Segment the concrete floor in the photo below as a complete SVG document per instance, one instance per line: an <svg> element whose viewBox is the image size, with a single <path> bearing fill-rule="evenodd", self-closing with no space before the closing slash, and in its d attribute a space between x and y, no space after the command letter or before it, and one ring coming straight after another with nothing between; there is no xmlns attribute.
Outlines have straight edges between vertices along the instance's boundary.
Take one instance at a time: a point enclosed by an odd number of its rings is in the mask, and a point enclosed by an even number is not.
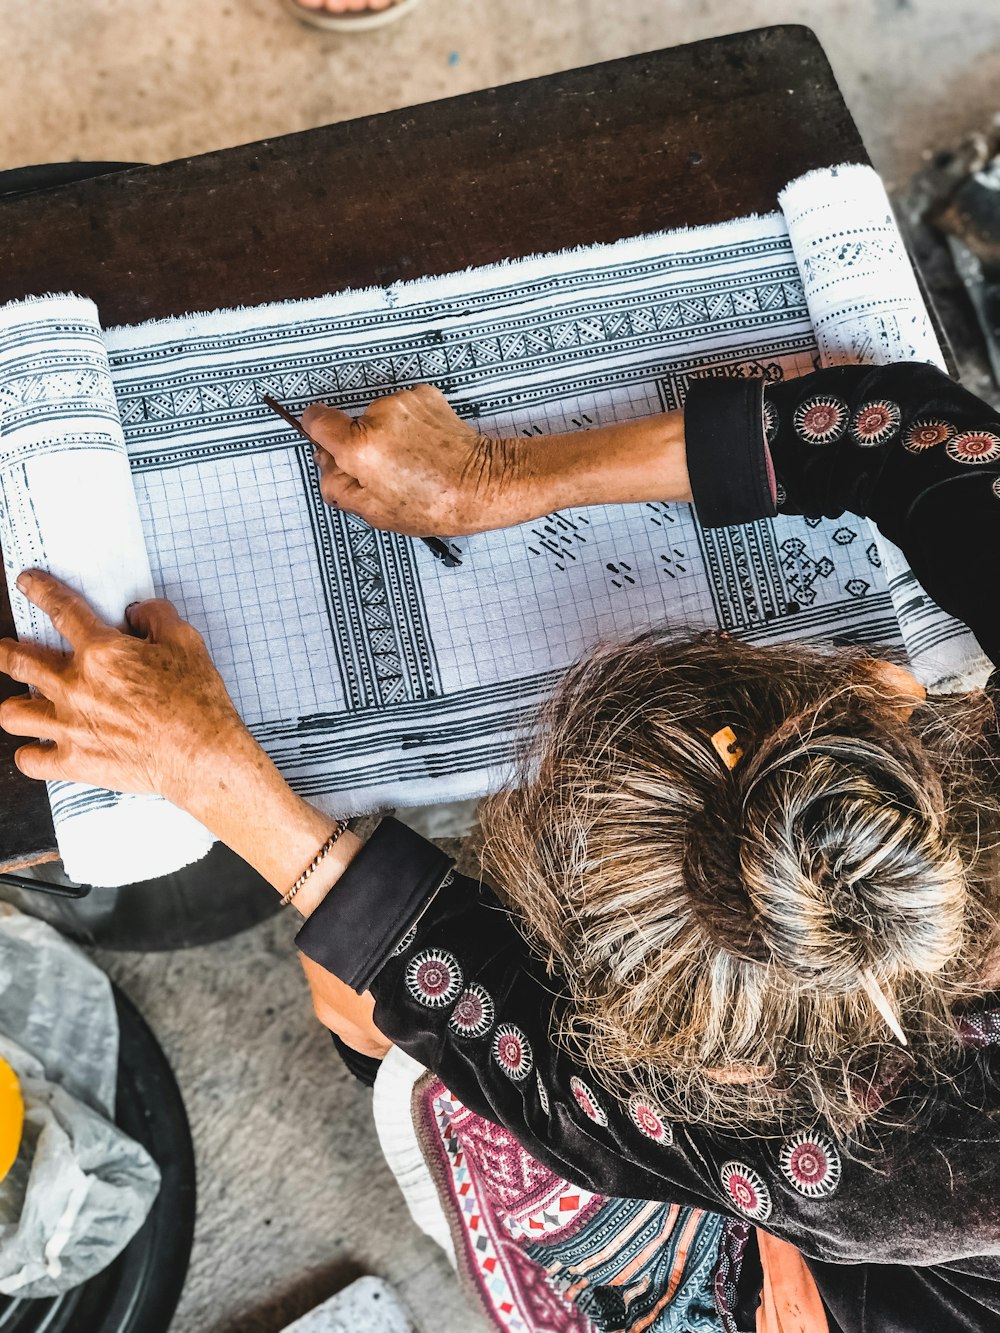
<svg viewBox="0 0 1000 1333"><path fill-rule="evenodd" d="M346 38L318 34L291 20L276 0L0 0L0 167L73 158L160 161L582 64L768 23L805 22L820 35L874 160L890 184L902 184L930 151L982 124L997 110L1000 85L1000 7L992 0L571 0L426 0L413 17L374 36ZM200 1179L199 1221L190 1275L172 1333L272 1333L364 1270L395 1281L423 1333L474 1333L482 1328L433 1245L417 1235L378 1155L366 1092L341 1071L312 1015L291 944L294 924L289 914L223 944L169 955L102 954L101 961L140 1006L167 1049L185 1093L195 1134Z"/></svg>
<svg viewBox="0 0 1000 1333"><path fill-rule="evenodd" d="M615 0L424 0L419 13L375 35L348 37L321 34L292 20L277 0L0 0L0 168L56 158L104 158L156 162L606 59L770 23L806 23L819 34L877 165L891 183L904 178L918 166L922 151L977 125L992 109L1000 78L1000 8L991 0Z"/></svg>

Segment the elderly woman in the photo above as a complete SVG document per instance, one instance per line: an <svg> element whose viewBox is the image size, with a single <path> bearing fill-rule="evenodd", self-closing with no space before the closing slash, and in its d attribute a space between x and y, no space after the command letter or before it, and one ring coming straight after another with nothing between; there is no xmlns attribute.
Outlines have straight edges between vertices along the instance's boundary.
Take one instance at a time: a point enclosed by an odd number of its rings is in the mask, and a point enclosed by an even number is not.
<svg viewBox="0 0 1000 1333"><path fill-rule="evenodd" d="M29 742L15 756L25 774L161 793L193 814L252 864L307 917L298 939L322 1018L356 1050L378 1057L394 1042L432 1070L468 1108L502 1126L552 1171L608 1196L671 1202L751 1221L800 1250L820 1297L794 1327L860 1331L1000 1329L1000 996L1000 746L993 695L930 699L908 672L855 651L749 647L722 635L680 641L657 635L601 652L572 670L551 709L521 788L491 798L483 813L490 888L455 874L439 850L389 819L366 845L293 794L240 722L196 632L162 601L129 608L129 634L100 622L82 599L48 576L28 571L17 584L68 640L65 656L4 642L0 668L38 692L3 704L0 723ZM932 367L832 368L785 384L707 380L694 383L683 418L675 414L548 441L486 441L458 420L435 389L419 389L377 401L358 422L326 408L309 409L327 499L383 527L454 535L522 521L561 506L652 499L693 500L703 524L728 524L783 513L868 516L900 547L935 600L968 623L994 662L1000 662L1000 418Z"/></svg>

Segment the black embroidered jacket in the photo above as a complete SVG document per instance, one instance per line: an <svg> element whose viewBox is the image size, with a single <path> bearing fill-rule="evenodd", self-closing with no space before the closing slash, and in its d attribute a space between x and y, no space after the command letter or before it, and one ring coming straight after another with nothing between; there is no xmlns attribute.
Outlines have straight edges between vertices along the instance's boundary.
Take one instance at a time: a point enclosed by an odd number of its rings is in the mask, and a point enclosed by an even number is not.
<svg viewBox="0 0 1000 1333"><path fill-rule="evenodd" d="M394 820L386 820L297 938L303 952L360 991L370 989L376 997L376 1023L386 1035L430 1069L470 1108L508 1127L532 1154L565 1177L599 1193L685 1203L751 1220L795 1244L806 1255L835 1328L848 1333L1000 1331L1000 997L967 1022L967 1062L952 1088L922 1110L916 1128L890 1134L876 1158L849 1160L822 1131L763 1141L672 1123L645 1096L616 1101L548 1038L564 996L526 948L515 922L485 885L457 875L441 852ZM931 366L903 364L883 368L839 367L766 388L760 381L704 380L693 383L686 408L687 452L694 502L703 525L726 525L783 513L835 517L846 511L872 519L905 553L919 580L940 605L969 625L989 657L1000 665L1000 416Z"/></svg>

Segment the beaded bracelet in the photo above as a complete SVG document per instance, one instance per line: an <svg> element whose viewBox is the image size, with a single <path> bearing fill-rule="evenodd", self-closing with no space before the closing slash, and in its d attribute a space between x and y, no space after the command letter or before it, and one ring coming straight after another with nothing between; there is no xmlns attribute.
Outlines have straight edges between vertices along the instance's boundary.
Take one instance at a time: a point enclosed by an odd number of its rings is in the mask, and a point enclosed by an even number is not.
<svg viewBox="0 0 1000 1333"><path fill-rule="evenodd" d="M324 843L308 866L281 899L280 906L284 907L291 903L295 896L306 882L314 873L348 827L348 820L337 820L335 829Z"/></svg>

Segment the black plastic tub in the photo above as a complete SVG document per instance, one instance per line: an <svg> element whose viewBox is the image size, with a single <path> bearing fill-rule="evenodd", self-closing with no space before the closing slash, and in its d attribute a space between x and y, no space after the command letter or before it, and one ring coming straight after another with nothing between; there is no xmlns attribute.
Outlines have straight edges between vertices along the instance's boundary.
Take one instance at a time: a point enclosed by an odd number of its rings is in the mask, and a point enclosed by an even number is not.
<svg viewBox="0 0 1000 1333"><path fill-rule="evenodd" d="M120 1029L120 1040L116 1119L119 1126L148 1150L162 1172L161 1190L146 1222L116 1261L95 1278L61 1297L29 1300L0 1296L0 1333L167 1333L183 1287L193 1240L196 1197L194 1154L186 1112L173 1072L153 1033L132 1003L115 987Z"/></svg>

